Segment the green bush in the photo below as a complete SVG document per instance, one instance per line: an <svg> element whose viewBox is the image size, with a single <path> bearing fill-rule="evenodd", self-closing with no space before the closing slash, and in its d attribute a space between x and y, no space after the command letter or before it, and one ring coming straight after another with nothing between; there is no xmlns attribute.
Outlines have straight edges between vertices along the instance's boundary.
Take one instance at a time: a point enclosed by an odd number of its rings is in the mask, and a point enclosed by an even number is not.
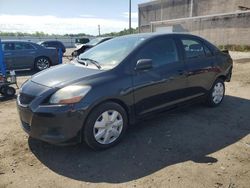
<svg viewBox="0 0 250 188"><path fill-rule="evenodd" d="M230 45L220 45L217 47L221 50L238 51L243 52L249 52L250 50L250 45L234 45L228 44Z"/></svg>

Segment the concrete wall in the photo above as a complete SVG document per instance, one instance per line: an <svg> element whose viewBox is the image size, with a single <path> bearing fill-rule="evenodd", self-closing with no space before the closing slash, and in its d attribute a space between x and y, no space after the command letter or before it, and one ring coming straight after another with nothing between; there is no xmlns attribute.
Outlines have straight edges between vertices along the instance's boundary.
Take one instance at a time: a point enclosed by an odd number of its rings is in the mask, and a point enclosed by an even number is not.
<svg viewBox="0 0 250 188"><path fill-rule="evenodd" d="M46 37L39 37L23 36L0 36L1 40L24 40L34 42L36 43L40 41L57 40L62 42L65 46L66 48L70 48L75 47L75 39L78 38L82 38L80 37L54 37L50 36ZM86 37L89 38L91 37Z"/></svg>
<svg viewBox="0 0 250 188"><path fill-rule="evenodd" d="M209 15L213 14L224 13L234 12L239 10L239 6L250 7L250 0L192 0L158 0L147 3L141 4L139 6L139 25L146 25L153 21L157 21L174 19L181 18L189 17L190 15L195 16ZM191 4L193 1L193 8L191 8Z"/></svg>
<svg viewBox="0 0 250 188"><path fill-rule="evenodd" d="M189 16L190 8L190 1L192 0L162 0L162 4L161 5L161 1L154 1L149 3L141 4L139 6L139 25L146 25L150 23L152 21L166 20L171 19L181 18Z"/></svg>
<svg viewBox="0 0 250 188"><path fill-rule="evenodd" d="M239 6L249 7L250 9L250 0L194 0L193 15L194 16L210 15L212 14L225 13L234 12L238 10L239 10Z"/></svg>
<svg viewBox="0 0 250 188"><path fill-rule="evenodd" d="M193 8L191 8L191 0L159 0L139 5L139 32L147 32L156 31L156 27L164 27L173 26L173 31L178 32L186 32L196 34L202 36L219 45L229 44L250 45L250 15L249 11L240 11L238 6L249 7L250 9L250 0L193 0ZM215 14L221 14L227 14L226 15L211 16ZM154 23L157 21L163 21L161 22ZM194 18L190 18L191 14ZM228 14L232 12L235 14Z"/></svg>
<svg viewBox="0 0 250 188"><path fill-rule="evenodd" d="M204 17L198 18L182 19L174 21L168 21L160 22L152 24L152 29L153 33L157 27L173 26L173 32L185 32L190 33L201 36L205 38L218 45L225 45L229 44L238 45L250 45L250 12L245 12L247 13L227 14L229 15L219 16ZM149 27L145 30L150 31Z"/></svg>

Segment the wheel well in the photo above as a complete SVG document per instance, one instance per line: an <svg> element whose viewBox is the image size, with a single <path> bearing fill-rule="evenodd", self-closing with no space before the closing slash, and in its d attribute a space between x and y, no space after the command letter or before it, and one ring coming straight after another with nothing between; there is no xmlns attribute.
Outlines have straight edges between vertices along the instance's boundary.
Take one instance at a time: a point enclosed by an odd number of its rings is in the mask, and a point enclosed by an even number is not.
<svg viewBox="0 0 250 188"><path fill-rule="evenodd" d="M227 77L223 75L220 76L216 79L222 79L220 80L226 81Z"/></svg>
<svg viewBox="0 0 250 188"><path fill-rule="evenodd" d="M84 126L89 116L95 108L104 103L111 102L117 103L118 104L125 110L128 120L128 124L130 124L130 119L131 117L129 115L129 110L126 104L122 101L118 99L108 99L96 104L92 107L88 113L88 114L85 118L84 123L83 121L83 125ZM83 127L82 127L81 131L79 132L80 134L80 141L82 142L83 140L82 135Z"/></svg>
<svg viewBox="0 0 250 188"><path fill-rule="evenodd" d="M97 104L91 109L90 114L92 110L98 106L104 103L111 102L113 102L119 104L125 111L127 115L128 121L128 123L130 118L129 115L129 110L126 104L122 101L118 99L110 99L103 101Z"/></svg>

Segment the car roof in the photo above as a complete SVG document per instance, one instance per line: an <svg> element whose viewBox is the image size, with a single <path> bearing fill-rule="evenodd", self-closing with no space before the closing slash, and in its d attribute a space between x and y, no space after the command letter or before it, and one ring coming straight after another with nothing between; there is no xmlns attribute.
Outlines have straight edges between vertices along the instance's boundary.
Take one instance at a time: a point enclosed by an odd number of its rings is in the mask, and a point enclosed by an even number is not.
<svg viewBox="0 0 250 188"><path fill-rule="evenodd" d="M63 43L61 41L55 40L48 40L44 41L40 41L41 43L48 42L54 42Z"/></svg>
<svg viewBox="0 0 250 188"><path fill-rule="evenodd" d="M148 38L152 38L160 36L184 36L184 37L186 36L200 38L199 36L194 35L187 33L139 33L137 34L133 34L122 36L123 37L137 37Z"/></svg>
<svg viewBox="0 0 250 188"><path fill-rule="evenodd" d="M23 40L1 40L1 42L15 42L28 43L32 43L33 45L34 42Z"/></svg>

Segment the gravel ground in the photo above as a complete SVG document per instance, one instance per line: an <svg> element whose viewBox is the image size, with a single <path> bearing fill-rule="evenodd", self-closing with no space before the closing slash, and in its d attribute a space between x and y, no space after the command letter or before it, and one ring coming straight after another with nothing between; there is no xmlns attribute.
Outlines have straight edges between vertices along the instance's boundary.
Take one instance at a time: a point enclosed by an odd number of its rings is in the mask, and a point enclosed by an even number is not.
<svg viewBox="0 0 250 188"><path fill-rule="evenodd" d="M250 184L250 87L250 53L231 53L235 60L232 82L226 84L226 98L219 108L208 108L200 104L184 108L177 111L160 114L156 117L140 123L130 128L122 142L114 148L100 152L95 152L89 149L83 144L72 146L62 147L50 145L30 138L21 129L16 109L15 99L9 100L0 99L0 187L81 187L186 187L220 187L231 188L242 187L249 188ZM29 77L29 73L20 73L23 75L18 77L19 85Z"/></svg>

